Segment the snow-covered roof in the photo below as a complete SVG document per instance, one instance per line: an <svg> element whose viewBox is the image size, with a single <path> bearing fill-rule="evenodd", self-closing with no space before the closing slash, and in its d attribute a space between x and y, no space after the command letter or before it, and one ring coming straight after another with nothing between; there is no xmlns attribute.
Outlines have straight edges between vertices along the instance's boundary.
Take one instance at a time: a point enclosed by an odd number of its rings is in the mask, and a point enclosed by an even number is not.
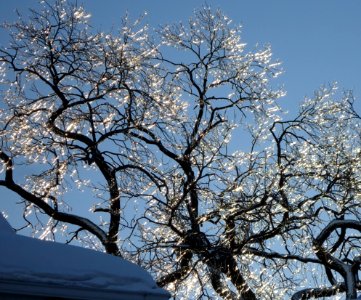
<svg viewBox="0 0 361 300"><path fill-rule="evenodd" d="M15 232L8 222L6 220L0 212L0 235L7 234L15 234Z"/></svg>
<svg viewBox="0 0 361 300"><path fill-rule="evenodd" d="M150 275L142 268L123 259L84 248L46 241L17 235L0 213L0 292L13 289L20 293L31 293L41 296L71 297L73 299L169 299L169 293L158 287Z"/></svg>

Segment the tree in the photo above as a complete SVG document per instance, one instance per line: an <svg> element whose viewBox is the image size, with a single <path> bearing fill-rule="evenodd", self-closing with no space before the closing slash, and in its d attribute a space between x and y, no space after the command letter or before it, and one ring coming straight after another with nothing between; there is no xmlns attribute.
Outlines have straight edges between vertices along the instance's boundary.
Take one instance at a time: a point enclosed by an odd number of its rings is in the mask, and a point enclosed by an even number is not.
<svg viewBox="0 0 361 300"><path fill-rule="evenodd" d="M353 300L361 286L358 276L360 268L360 141L360 117L355 110L352 94L337 95L336 87L322 88L302 104L297 117L288 119L278 107L277 99L284 95L284 91L272 87L271 80L280 74L279 63L272 61L270 48L248 52L241 38L241 30L219 11L205 7L197 11L188 23L166 26L158 32L152 32L140 21L132 22L125 17L118 33L95 32L88 22L89 17L82 7L60 0L44 3L41 11L32 11L29 19L21 18L16 23L4 25L12 37L8 47L0 49L3 94L0 114L2 178L0 185L12 191L22 199L24 219L37 236L48 237L64 234L68 243L75 242L133 260L144 267L156 277L159 285L173 292L175 299L306 299L340 295ZM86 205L91 210L77 213L69 208L71 204L82 207Z"/></svg>

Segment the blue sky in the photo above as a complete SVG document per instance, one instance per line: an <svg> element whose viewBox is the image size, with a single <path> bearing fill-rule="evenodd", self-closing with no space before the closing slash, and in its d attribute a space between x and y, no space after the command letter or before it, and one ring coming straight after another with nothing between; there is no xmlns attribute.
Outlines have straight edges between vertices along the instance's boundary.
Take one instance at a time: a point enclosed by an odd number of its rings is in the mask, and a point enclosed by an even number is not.
<svg viewBox="0 0 361 300"><path fill-rule="evenodd" d="M85 0L85 6L92 13L95 22L106 28L118 22L119 18L126 10L131 16L136 17L147 10L149 24L156 27L162 24L187 19L195 9L206 3L215 8L220 8L237 24L243 24L244 40L251 50L255 45L271 44L274 52L274 57L283 62L284 74L279 80L285 84L288 95L284 100L289 107L293 107L306 95L311 96L319 86L337 81L342 89L354 89L356 96L361 97L361 20L360 16L361 8L361 1L357 0L340 1L330 0L308 0L304 1L276 0L211 0L207 1L185 0L136 0L130 1L108 0L104 1L94 0Z"/></svg>
<svg viewBox="0 0 361 300"><path fill-rule="evenodd" d="M96 28L107 30L112 27L116 28L121 18L127 11L134 19L146 11L148 15L146 21L153 27L180 20L185 20L192 15L194 9L200 7L206 3L215 8L220 8L237 24L243 24L243 38L251 50L255 45L271 44L274 52L274 57L283 62L284 74L279 81L284 84L289 95L283 100L287 108L295 107L300 100L306 95L311 96L319 86L337 81L342 89L353 89L357 97L361 99L361 78L359 74L361 67L361 20L360 16L361 6L361 1L357 0L340 1L336 0L307 0L301 1L279 0L210 0L206 1L188 0L135 0L131 1L119 0L78 0L78 3L83 3L86 8L92 15L92 22ZM37 0L14 0L0 2L0 21L15 19L15 8L24 11L28 7L37 7ZM0 34L0 44L2 44L6 36L2 30Z"/></svg>
<svg viewBox="0 0 361 300"><path fill-rule="evenodd" d="M337 81L341 89L352 89L357 99L361 102L361 20L360 16L361 8L361 1L357 0L338 1L334 0L305 0L301 1L283 0L210 0L206 1L188 0L134 0L130 1L120 0L78 0L78 4L83 2L86 10L92 14L92 25L105 31L112 27L116 29L122 16L127 12L134 19L146 11L148 14L145 20L149 23L150 27L159 27L159 25L187 19L195 9L206 3L212 7L222 9L235 23L243 25L243 40L247 43L250 50L257 45L271 44L274 53L274 57L283 63L284 74L280 77L279 82L284 85L288 95L282 100L281 104L293 112L304 96L312 96L313 92L322 85ZM0 5L0 22L16 19L15 8L25 12L27 7L37 8L37 0L1 0ZM0 200L0 211L5 211L11 215L15 212L12 201L5 199ZM0 30L0 45L6 43L6 32ZM10 196L0 189L0 195Z"/></svg>

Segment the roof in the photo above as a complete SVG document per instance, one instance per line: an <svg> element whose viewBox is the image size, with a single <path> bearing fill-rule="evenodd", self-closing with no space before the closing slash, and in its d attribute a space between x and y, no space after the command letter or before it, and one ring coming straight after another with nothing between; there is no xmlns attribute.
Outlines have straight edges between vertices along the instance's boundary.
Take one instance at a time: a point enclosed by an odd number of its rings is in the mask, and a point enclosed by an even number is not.
<svg viewBox="0 0 361 300"><path fill-rule="evenodd" d="M31 293L35 295L66 297L73 299L161 299L167 299L171 296L164 290L158 287L152 277L142 268L121 258L79 247L31 238L17 235L0 213L0 291L9 293L12 289L22 294Z"/></svg>

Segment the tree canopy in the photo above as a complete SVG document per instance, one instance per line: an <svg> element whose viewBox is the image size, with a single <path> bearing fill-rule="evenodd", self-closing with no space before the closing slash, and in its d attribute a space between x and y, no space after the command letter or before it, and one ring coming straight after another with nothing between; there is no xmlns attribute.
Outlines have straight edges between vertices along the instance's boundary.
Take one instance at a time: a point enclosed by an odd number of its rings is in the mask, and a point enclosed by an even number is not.
<svg viewBox="0 0 361 300"><path fill-rule="evenodd" d="M248 51L239 26L235 26L222 12L206 6L196 11L187 23L175 23L158 30L151 29L140 20L133 21L125 17L117 32L100 32L89 25L90 15L81 7L69 1L42 1L42 10L32 10L30 16L3 26L10 34L10 43L0 49L1 96L0 113L0 157L2 169L0 186L18 194L24 209L23 217L36 236L44 238L63 234L68 243L77 243L132 260L145 268L177 299L308 299L334 296L355 299L361 286L358 274L360 269L361 193L360 161L361 153L360 117L354 107L352 92L339 93L336 86L323 87L303 102L293 118L281 111L279 99L286 93L273 80L281 73L280 63L273 60L270 47Z"/></svg>

